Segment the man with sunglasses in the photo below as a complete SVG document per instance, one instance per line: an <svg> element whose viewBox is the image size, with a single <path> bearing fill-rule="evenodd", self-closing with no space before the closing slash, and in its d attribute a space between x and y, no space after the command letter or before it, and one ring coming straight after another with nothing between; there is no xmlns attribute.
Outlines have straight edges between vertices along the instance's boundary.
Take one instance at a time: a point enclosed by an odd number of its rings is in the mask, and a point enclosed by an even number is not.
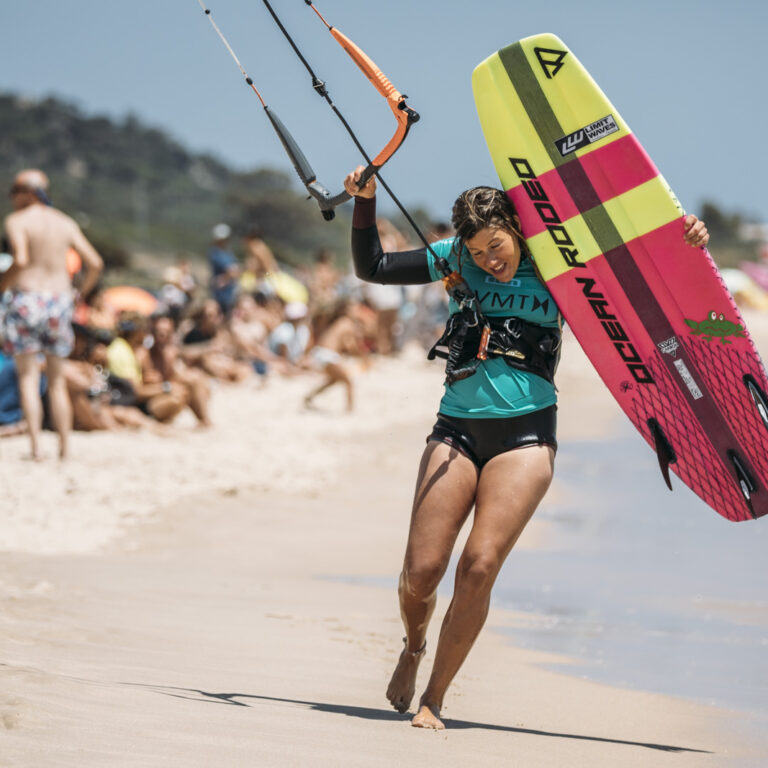
<svg viewBox="0 0 768 768"><path fill-rule="evenodd" d="M54 426L59 436L59 457L66 458L67 441L72 419L71 406L63 373L63 359L69 356L73 343L72 319L73 307L73 290L67 267L67 252L71 247L80 254L86 271L80 290L85 296L93 289L103 266L102 259L85 237L75 221L52 206L48 197L48 179L42 171L28 168L17 175L10 190L13 212L6 217L4 226L14 263L3 276L0 288L6 290L0 309L5 352L14 356L17 365L22 408L28 425L33 459L40 459L39 438L42 421L42 402L39 394L40 355L45 355L49 405Z"/></svg>

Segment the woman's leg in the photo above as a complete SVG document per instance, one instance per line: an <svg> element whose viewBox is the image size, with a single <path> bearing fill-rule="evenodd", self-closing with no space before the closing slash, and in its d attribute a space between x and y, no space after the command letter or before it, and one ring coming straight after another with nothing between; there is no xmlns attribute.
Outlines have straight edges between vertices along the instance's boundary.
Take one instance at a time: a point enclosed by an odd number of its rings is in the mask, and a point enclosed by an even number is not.
<svg viewBox="0 0 768 768"><path fill-rule="evenodd" d="M406 647L401 654L387 690L387 697L397 711L405 712L408 708L415 691L416 674L421 655L416 652L423 648L428 624L435 607L437 587L447 567L455 540L473 505L477 486L478 471L473 462L453 448L441 442L430 441L425 448L419 470L405 558L399 584L400 608L406 634Z"/></svg>
<svg viewBox="0 0 768 768"><path fill-rule="evenodd" d="M162 423L169 423L188 405L189 397L189 392L188 388L177 382L171 382L171 392L156 395L150 398L146 404L146 408L153 418Z"/></svg>
<svg viewBox="0 0 768 768"><path fill-rule="evenodd" d="M115 405L106 407L109 412L111 417L119 427L125 427L133 429L137 429L146 427L157 434L168 435L167 427L159 423L155 420L145 414L137 408L132 406L119 406Z"/></svg>
<svg viewBox="0 0 768 768"><path fill-rule="evenodd" d="M211 426L211 422L209 414L209 404L211 393L208 377L201 370L197 369L186 368L181 373L178 380L189 389L189 406L192 411L202 426Z"/></svg>
<svg viewBox="0 0 768 768"><path fill-rule="evenodd" d="M343 384L346 390L346 403L347 411L352 411L354 407L354 394L353 383L348 372L344 366L339 363L326 363L323 369L323 373L326 377L324 381L307 395L304 400L305 406L310 407L314 398L333 385L338 382Z"/></svg>
<svg viewBox="0 0 768 768"><path fill-rule="evenodd" d="M443 622L431 676L420 702L420 708L412 724L417 727L444 728L439 716L446 690L466 657L486 619L492 586L504 561L549 487L553 474L554 450L547 446L530 446L498 455L486 464L481 473L478 484L475 515L472 529L457 567L454 595Z"/></svg>
<svg viewBox="0 0 768 768"><path fill-rule="evenodd" d="M223 381L230 381L231 377L232 361L216 351L212 351L204 354L200 359L198 363L204 372L216 379Z"/></svg>

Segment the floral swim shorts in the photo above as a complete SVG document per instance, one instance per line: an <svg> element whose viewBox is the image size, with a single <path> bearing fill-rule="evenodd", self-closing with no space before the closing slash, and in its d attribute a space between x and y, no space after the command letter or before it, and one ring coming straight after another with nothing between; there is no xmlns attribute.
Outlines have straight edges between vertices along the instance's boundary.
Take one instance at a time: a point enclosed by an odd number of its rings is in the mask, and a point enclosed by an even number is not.
<svg viewBox="0 0 768 768"><path fill-rule="evenodd" d="M73 309L73 301L70 294L43 293L28 291L12 291L10 295L10 299L0 306L0 335L4 336L3 351L9 355L39 353L59 357L68 357L72 350L74 341L72 325Z"/></svg>

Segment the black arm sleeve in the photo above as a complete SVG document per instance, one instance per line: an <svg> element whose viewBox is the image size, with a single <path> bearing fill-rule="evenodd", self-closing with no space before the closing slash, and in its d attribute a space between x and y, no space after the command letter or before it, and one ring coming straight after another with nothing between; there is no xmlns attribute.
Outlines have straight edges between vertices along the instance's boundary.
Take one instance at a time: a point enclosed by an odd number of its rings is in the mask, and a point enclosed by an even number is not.
<svg viewBox="0 0 768 768"><path fill-rule="evenodd" d="M403 285L429 283L434 281L428 266L430 257L425 248L399 252L383 253L375 220L375 199L355 198L351 243L355 272L359 278L368 282Z"/></svg>

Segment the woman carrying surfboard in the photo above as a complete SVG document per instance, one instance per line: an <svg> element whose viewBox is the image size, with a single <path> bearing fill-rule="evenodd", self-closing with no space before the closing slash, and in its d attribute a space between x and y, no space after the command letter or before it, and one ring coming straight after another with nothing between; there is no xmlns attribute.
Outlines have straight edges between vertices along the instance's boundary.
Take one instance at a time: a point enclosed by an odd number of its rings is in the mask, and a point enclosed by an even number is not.
<svg viewBox="0 0 768 768"><path fill-rule="evenodd" d="M556 447L556 395L553 378L559 352L560 314L549 292L537 276L520 232L518 218L504 192L483 186L463 192L454 204L452 220L457 236L432 244L432 254L426 248L394 253L382 252L375 221L375 177L358 190L357 184L363 170L362 165L345 178L345 189L355 200L352 229L352 250L357 276L367 281L397 284L423 284L443 278L435 259L445 259L471 289L487 332L478 334L465 310L452 300L452 319L442 340L450 350L445 392L419 468L407 546L399 584L401 614L405 627L405 644L387 689L387 697L397 711L406 712L414 696L417 668L426 650L426 630L436 604L436 592L459 532L474 507L472 527L457 566L454 593L442 625L431 675L411 725L436 729L445 727L439 717L445 693L486 620L492 587L501 566L551 484ZM707 244L708 234L703 222L688 215L684 240L696 248Z"/></svg>

